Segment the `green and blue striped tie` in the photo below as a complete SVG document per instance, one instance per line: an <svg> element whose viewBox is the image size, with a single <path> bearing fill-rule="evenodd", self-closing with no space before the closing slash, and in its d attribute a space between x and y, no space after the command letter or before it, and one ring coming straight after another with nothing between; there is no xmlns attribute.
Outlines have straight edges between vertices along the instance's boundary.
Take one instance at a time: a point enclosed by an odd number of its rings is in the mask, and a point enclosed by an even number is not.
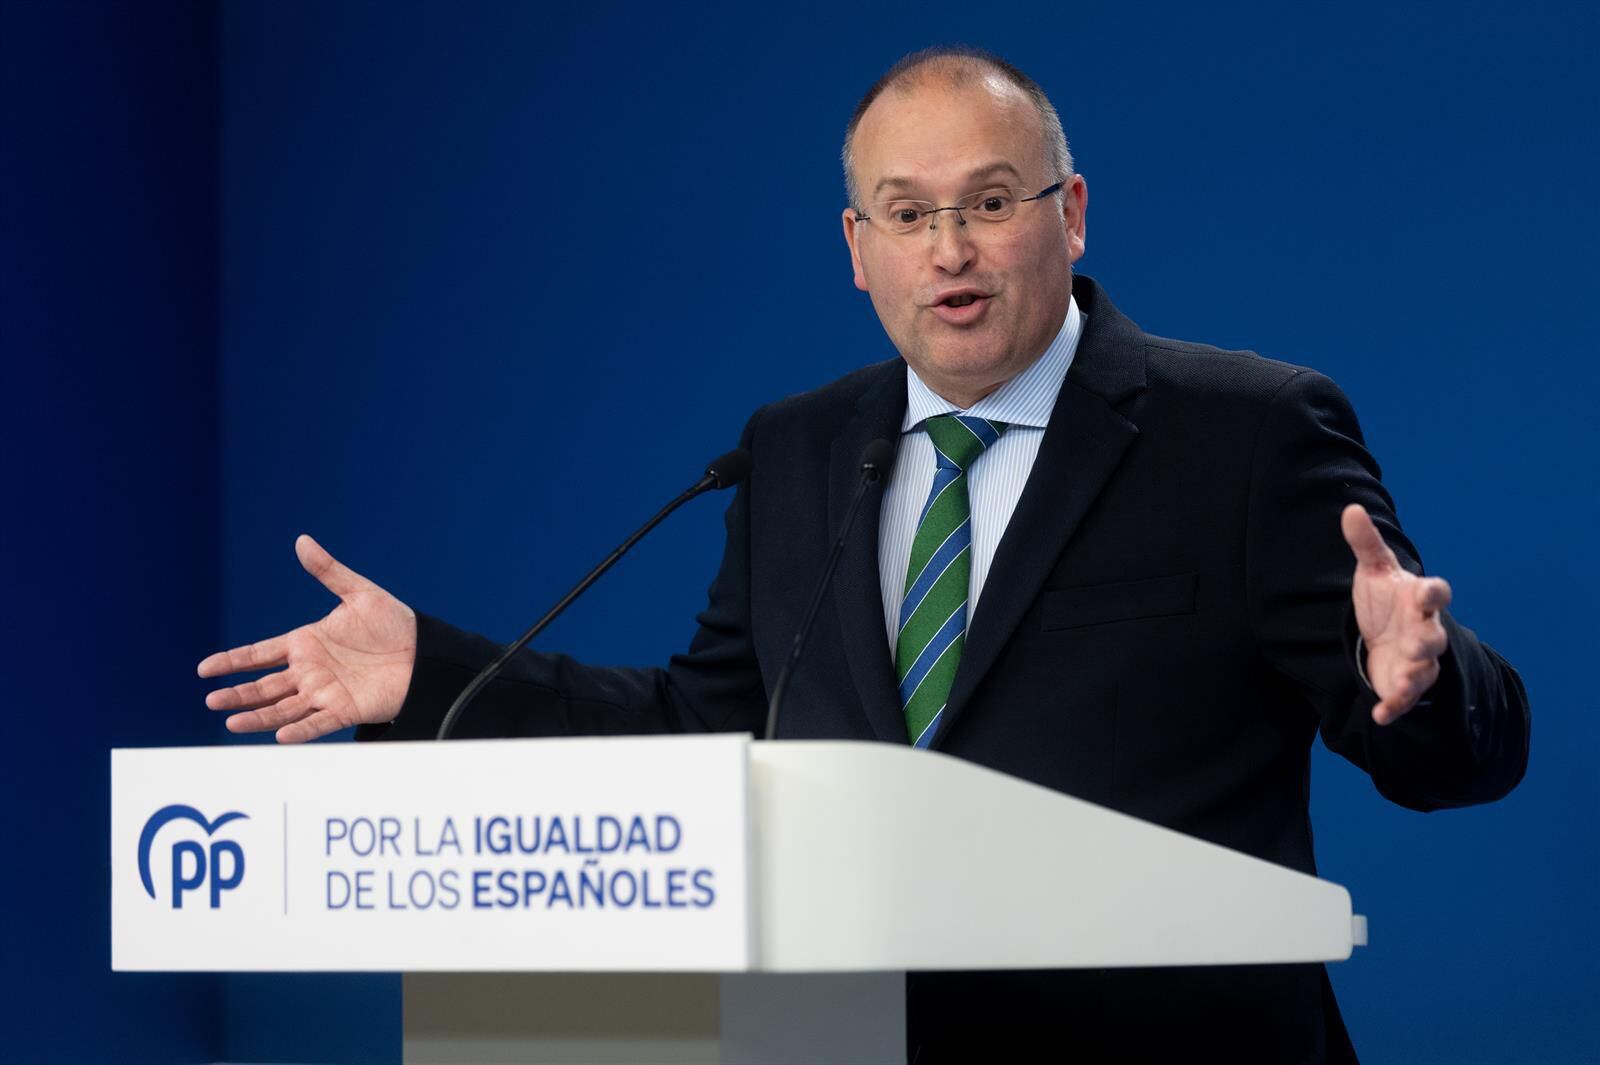
<svg viewBox="0 0 1600 1065"><path fill-rule="evenodd" d="M966 625L971 567L971 517L966 471L1006 429L1006 423L959 415L939 415L923 423L936 450L937 464L933 485L914 536L899 619L896 659L901 699L910 737L916 747L927 747L935 738L962 652Z"/></svg>

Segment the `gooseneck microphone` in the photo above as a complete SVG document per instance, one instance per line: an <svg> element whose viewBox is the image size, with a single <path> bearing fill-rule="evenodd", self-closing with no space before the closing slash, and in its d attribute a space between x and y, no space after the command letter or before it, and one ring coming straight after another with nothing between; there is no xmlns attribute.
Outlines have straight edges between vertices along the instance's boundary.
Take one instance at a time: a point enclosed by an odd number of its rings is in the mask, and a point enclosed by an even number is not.
<svg viewBox="0 0 1600 1065"><path fill-rule="evenodd" d="M683 504L708 490L728 488L738 484L749 475L753 462L750 452L740 447L715 459L706 468L704 476L671 501L609 554L527 631L507 648L466 686L450 707L437 732L436 739L445 740L466 708L481 690L498 675L512 656L542 631L643 537Z"/></svg>
<svg viewBox="0 0 1600 1065"><path fill-rule="evenodd" d="M860 505L869 487L877 482L891 467L895 453L893 445L885 439L875 439L864 448L857 466L859 483L846 512L843 525L833 545L824 570L802 624L796 635L788 658L774 684L770 700L764 739L774 739L781 704L827 590L831 582Z"/></svg>

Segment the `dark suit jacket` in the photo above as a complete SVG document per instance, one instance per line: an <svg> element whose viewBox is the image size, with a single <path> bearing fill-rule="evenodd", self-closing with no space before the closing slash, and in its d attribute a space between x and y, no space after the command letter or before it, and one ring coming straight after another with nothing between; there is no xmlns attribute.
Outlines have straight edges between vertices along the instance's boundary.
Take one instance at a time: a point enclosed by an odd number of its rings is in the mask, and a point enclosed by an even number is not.
<svg viewBox="0 0 1600 1065"><path fill-rule="evenodd" d="M1308 812L1309 747L1315 736L1364 769L1389 799L1419 811L1488 801L1506 794L1524 774L1528 737L1527 699L1515 671L1448 616L1450 648L1428 702L1386 729L1370 721L1375 698L1356 675L1349 591L1354 561L1339 532L1342 506L1363 503L1407 568L1421 572L1345 396L1323 375L1253 355L1148 336L1117 311L1094 281L1079 275L1073 289L1087 324L1025 490L1002 540L974 614L936 749L1309 874L1315 872ZM763 729L766 695L785 658L856 480L855 461L871 439L897 441L905 406L904 363L895 359L757 411L743 433L755 470L728 508L726 551L690 649L662 669L594 669L557 655L525 653L475 703L460 725L461 736ZM1321 965L1172 970L913 975L908 984L909 1040L923 1062L1034 1037L1088 1059L1322 1061L1353 1057ZM781 738L849 738L906 744L879 589L876 521L858 521L786 702ZM367 736L429 738L460 687L497 651L492 643L420 617L417 673L397 722ZM877 489L862 514L876 513Z"/></svg>

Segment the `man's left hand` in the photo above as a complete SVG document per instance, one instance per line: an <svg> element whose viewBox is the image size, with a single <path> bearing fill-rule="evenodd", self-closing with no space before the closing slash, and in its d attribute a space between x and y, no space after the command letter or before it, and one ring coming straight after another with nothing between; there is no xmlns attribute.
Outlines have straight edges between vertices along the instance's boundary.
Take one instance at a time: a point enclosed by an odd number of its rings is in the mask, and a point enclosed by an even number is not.
<svg viewBox="0 0 1600 1065"><path fill-rule="evenodd" d="M1380 697L1371 714L1378 725L1387 725L1409 712L1440 675L1439 660L1449 644L1439 613L1451 601L1451 589L1444 579L1416 576L1402 567L1363 507L1355 503L1345 507L1341 517L1342 532L1357 561L1352 587L1352 600L1367 658L1366 673L1370 686Z"/></svg>

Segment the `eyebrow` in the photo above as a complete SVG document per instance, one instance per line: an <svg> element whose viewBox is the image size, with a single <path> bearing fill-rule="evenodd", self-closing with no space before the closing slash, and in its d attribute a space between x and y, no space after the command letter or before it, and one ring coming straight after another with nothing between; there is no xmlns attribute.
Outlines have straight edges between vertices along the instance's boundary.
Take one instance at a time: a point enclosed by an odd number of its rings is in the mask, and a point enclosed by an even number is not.
<svg viewBox="0 0 1600 1065"><path fill-rule="evenodd" d="M1010 163L1001 161L988 164L968 172L966 180L970 182L1001 172L1007 172L1020 181L1021 173ZM874 189L873 195L877 196L887 187L896 187L902 189L915 189L916 181L912 178L889 176L881 179Z"/></svg>

